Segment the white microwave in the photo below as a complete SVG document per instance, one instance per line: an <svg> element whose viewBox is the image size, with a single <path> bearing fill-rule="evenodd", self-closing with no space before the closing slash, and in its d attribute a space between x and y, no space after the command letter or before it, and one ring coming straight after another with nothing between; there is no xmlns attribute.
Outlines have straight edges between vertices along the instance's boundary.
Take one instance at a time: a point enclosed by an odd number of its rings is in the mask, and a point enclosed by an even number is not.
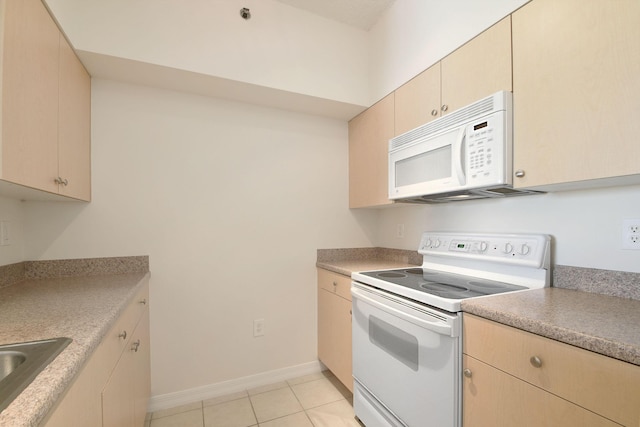
<svg viewBox="0 0 640 427"><path fill-rule="evenodd" d="M433 203L493 197L500 197L536 193L529 190L517 190L512 188L512 150L513 146L512 125L512 93L505 91L500 91L488 97L391 139L389 143L389 198L398 202Z"/></svg>

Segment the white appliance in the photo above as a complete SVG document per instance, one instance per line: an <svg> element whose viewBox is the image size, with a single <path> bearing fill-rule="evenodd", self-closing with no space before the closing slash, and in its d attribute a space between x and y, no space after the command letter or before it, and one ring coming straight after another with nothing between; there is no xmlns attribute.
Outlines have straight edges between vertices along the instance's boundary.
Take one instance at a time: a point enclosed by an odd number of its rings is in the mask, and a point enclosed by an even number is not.
<svg viewBox="0 0 640 427"><path fill-rule="evenodd" d="M461 427L461 415L461 301L467 298L480 298L499 293L523 291L550 286L550 236L541 234L491 234L424 232L418 251L424 257L421 267L353 273L351 290L353 309L352 335L353 347L354 406L356 415L366 427Z"/></svg>
<svg viewBox="0 0 640 427"><path fill-rule="evenodd" d="M512 187L513 177L512 152L513 148L512 115L512 93L502 90L490 96L389 140L389 198L400 202L433 203L493 197L500 197L539 193L531 190L517 190Z"/></svg>

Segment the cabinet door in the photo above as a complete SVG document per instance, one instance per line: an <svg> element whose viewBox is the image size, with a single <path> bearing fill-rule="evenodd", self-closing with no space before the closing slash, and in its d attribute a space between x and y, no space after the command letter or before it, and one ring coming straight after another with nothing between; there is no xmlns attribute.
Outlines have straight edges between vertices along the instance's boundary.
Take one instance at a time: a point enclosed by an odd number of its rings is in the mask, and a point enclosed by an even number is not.
<svg viewBox="0 0 640 427"><path fill-rule="evenodd" d="M146 417L151 390L150 389L150 349L149 310L147 309L140 322L132 339L134 343L139 340L140 344L137 348L137 352L134 352L134 364L135 378L134 391L135 395L134 402L134 427L142 427Z"/></svg>
<svg viewBox="0 0 640 427"><path fill-rule="evenodd" d="M511 23L511 17L506 17L441 60L442 83L442 104L447 107L445 114L459 109L501 90L512 91Z"/></svg>
<svg viewBox="0 0 640 427"><path fill-rule="evenodd" d="M134 383L135 367L132 353L128 348L123 351L122 355L102 393L103 423L103 427L134 427L134 406L135 398Z"/></svg>
<svg viewBox="0 0 640 427"><path fill-rule="evenodd" d="M332 332L333 332L332 324L333 306L332 300L335 296L330 293L329 291L318 288L318 357L323 364L331 370L331 367L335 365L334 359L335 355Z"/></svg>
<svg viewBox="0 0 640 427"><path fill-rule="evenodd" d="M611 427L619 425L594 413L516 378L469 356L463 355L463 368L470 372L470 377L465 376L463 383L463 426L468 427L510 427L514 426L527 427L546 427L569 426L594 427Z"/></svg>
<svg viewBox="0 0 640 427"><path fill-rule="evenodd" d="M395 92L395 135L399 135L440 117L440 106L441 108L440 95L441 65L437 63L421 73L411 80L400 87Z"/></svg>
<svg viewBox="0 0 640 427"><path fill-rule="evenodd" d="M323 289L318 290L318 357L349 390L353 392L352 363L351 302L333 293Z"/></svg>
<svg viewBox="0 0 640 427"><path fill-rule="evenodd" d="M59 31L40 0L4 1L4 11L2 56L2 179L27 186L57 193L58 188L54 180L58 175L57 151L58 125L58 71Z"/></svg>
<svg viewBox="0 0 640 427"><path fill-rule="evenodd" d="M524 178L514 178L515 187L531 187L576 182L600 178L615 177L640 173L640 145L638 141L640 130L640 41L640 2L633 0L602 1L598 0L535 0L513 13L514 134L514 170L524 170Z"/></svg>
<svg viewBox="0 0 640 427"><path fill-rule="evenodd" d="M126 345L118 362L102 392L103 427L140 427L144 424L150 392L150 363L149 315L148 309L145 309L139 322Z"/></svg>
<svg viewBox="0 0 640 427"><path fill-rule="evenodd" d="M59 167L58 175L67 181L67 185L60 185L59 192L63 195L87 201L91 199L91 175L90 171L91 159L90 143L91 139L90 125L91 121L91 87L90 78L84 67L78 59L64 37L60 34L59 128L58 141Z"/></svg>
<svg viewBox="0 0 640 427"><path fill-rule="evenodd" d="M390 204L392 202L388 198L388 140L394 136L394 95L390 94L356 117L349 122L349 208L368 207Z"/></svg>
<svg viewBox="0 0 640 427"><path fill-rule="evenodd" d="M333 296L333 330L334 350L336 353L336 363L332 371L337 378L353 393L352 362L352 345L351 302L338 296Z"/></svg>

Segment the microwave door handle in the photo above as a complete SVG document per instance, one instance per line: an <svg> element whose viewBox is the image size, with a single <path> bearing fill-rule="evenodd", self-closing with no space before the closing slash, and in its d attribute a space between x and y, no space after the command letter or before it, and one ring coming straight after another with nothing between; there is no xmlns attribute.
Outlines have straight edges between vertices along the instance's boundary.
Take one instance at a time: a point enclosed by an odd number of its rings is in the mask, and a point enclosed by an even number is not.
<svg viewBox="0 0 640 427"><path fill-rule="evenodd" d="M454 145L454 153L453 157L454 161L454 166L458 180L460 185L466 185L465 164L465 151L466 127L462 128L459 134Z"/></svg>

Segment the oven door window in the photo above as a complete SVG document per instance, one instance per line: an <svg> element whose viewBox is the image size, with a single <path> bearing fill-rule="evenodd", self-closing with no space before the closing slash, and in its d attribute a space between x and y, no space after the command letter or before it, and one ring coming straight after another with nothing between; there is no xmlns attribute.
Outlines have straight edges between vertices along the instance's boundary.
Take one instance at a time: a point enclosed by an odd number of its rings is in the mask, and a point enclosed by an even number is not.
<svg viewBox="0 0 640 427"><path fill-rule="evenodd" d="M369 316L369 338L372 343L414 371L418 371L419 361L418 357L419 353L419 345L416 337L382 320L375 316Z"/></svg>

